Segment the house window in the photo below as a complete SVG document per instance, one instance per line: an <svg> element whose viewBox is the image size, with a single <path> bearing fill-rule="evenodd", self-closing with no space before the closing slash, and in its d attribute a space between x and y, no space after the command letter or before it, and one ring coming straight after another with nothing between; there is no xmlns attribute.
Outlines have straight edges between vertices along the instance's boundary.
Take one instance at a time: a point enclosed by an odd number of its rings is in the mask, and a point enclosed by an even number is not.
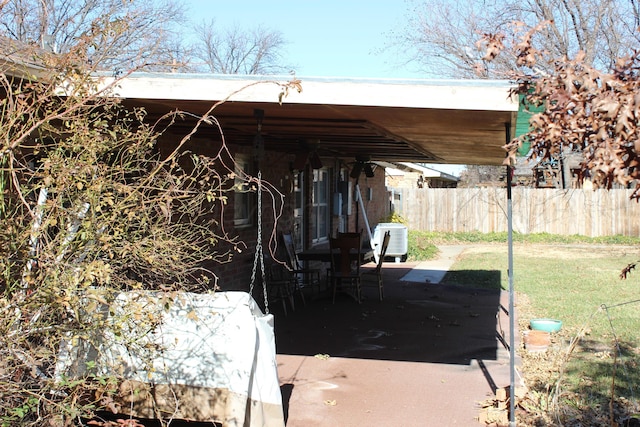
<svg viewBox="0 0 640 427"><path fill-rule="evenodd" d="M327 240L329 233L329 193L330 189L329 180L329 170L324 168L313 170L312 210L312 227L311 234L313 243L318 243Z"/></svg>
<svg viewBox="0 0 640 427"><path fill-rule="evenodd" d="M237 227L248 226L252 225L252 214L254 210L254 192L250 187L248 183L241 178L242 172L249 173L249 169L250 165L248 156L238 155L236 157L236 165L234 187L235 194L234 199L234 225Z"/></svg>
<svg viewBox="0 0 640 427"><path fill-rule="evenodd" d="M305 243L304 239L305 233L304 223L305 217L304 212L305 190L304 192L305 173L302 171L294 175L294 199L295 201L293 223L293 232L295 247L299 249L305 248Z"/></svg>

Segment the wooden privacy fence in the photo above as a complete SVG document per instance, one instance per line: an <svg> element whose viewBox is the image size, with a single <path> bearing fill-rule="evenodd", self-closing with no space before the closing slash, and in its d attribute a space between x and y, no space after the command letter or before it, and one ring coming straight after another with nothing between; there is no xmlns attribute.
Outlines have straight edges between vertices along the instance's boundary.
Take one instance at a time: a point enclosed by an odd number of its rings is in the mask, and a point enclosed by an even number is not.
<svg viewBox="0 0 640 427"><path fill-rule="evenodd" d="M545 233L564 235L578 234L593 237L613 235L640 236L640 204L629 199L633 190L585 190L581 189L563 190L514 187L512 193L513 221L513 230L522 234ZM507 192L505 188L472 188L438 189L392 189L392 208L408 221L408 228L417 230L430 231L461 232L479 231L484 233L507 231Z"/></svg>

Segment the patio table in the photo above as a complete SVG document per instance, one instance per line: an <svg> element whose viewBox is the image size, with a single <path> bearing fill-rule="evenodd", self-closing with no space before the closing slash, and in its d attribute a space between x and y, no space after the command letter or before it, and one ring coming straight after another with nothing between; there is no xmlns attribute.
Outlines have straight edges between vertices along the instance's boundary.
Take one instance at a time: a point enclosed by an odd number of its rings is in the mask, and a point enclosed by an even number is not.
<svg viewBox="0 0 640 427"><path fill-rule="evenodd" d="M304 261L317 261L329 263L331 262L330 250L327 246L322 248L313 248L302 251L297 254L299 260ZM362 248L359 253L355 251L352 251L352 258L356 259L359 254L362 264L370 263L374 258L374 254L373 249Z"/></svg>

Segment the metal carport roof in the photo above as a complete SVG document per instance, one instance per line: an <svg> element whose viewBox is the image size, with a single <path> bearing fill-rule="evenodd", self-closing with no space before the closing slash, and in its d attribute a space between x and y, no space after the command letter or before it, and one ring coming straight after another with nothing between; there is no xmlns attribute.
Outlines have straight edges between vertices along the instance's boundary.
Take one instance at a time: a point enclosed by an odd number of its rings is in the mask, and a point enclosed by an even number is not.
<svg viewBox="0 0 640 427"><path fill-rule="evenodd" d="M513 128L518 108L517 98L510 96L511 83L505 81L483 80L381 80L369 79L299 78L302 92L292 91L279 103L280 87L273 82L286 82L293 77L133 73L118 82L115 92L126 105L145 107L151 121L176 108L199 116L204 114L216 101L228 100L214 109L213 114L220 123L228 141L235 144L250 144L256 132L255 109L265 110L262 131L266 149L284 152L296 152L310 140L320 156L347 158L366 155L370 160L499 165L504 160L505 152L502 147L506 141L507 127ZM189 130L194 120L187 117L177 125Z"/></svg>

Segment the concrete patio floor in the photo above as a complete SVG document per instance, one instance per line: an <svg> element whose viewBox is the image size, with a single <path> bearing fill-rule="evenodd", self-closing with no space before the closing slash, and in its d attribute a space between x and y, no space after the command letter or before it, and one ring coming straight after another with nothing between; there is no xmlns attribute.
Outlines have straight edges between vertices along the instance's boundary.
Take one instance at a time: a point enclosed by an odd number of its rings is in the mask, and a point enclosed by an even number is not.
<svg viewBox="0 0 640 427"><path fill-rule="evenodd" d="M425 263L384 263L385 300L379 301L376 288L363 288L364 301L359 305L347 295L339 295L335 303L321 295L314 299L308 297L304 307L298 299L296 309L285 316L274 306L278 371L288 427L336 426L340 427L385 425L394 426L479 426L479 403L493 396L496 388L508 386L510 381L509 353L498 339L497 331L508 334L508 319L505 314L509 298L506 292L447 286L438 284L463 247L442 247L440 259Z"/></svg>

